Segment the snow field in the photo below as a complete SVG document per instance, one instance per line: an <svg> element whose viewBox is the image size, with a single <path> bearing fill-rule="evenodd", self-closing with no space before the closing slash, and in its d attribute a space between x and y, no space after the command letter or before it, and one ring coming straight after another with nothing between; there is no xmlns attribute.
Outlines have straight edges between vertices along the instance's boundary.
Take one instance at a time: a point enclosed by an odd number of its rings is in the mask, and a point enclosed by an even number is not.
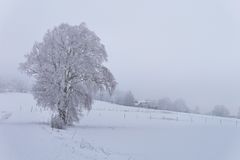
<svg viewBox="0 0 240 160"><path fill-rule="evenodd" d="M136 108L123 106L97 101L96 101L91 112L85 112L79 123L64 130L51 129L49 123L51 116L51 112L37 107L33 98L30 94L10 93L0 94L0 160L67 160L150 160L157 160L161 159L168 160L204 160L211 160L215 159L222 160L238 160L240 156L238 149L240 148L240 121L235 119L183 113Z"/></svg>

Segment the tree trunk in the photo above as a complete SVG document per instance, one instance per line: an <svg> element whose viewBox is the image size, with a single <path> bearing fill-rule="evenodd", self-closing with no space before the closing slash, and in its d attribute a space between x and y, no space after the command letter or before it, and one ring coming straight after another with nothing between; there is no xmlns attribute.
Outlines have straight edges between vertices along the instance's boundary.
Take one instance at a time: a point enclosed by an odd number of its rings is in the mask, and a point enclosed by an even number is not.
<svg viewBox="0 0 240 160"><path fill-rule="evenodd" d="M66 126L67 124L67 115L65 114L67 114L65 110L61 109L58 109L59 115L60 117L63 121Z"/></svg>

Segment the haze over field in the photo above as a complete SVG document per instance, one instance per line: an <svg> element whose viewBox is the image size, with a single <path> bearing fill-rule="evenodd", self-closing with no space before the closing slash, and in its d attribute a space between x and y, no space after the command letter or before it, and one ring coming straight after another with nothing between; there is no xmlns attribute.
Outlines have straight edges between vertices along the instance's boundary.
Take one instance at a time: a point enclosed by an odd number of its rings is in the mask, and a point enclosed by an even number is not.
<svg viewBox="0 0 240 160"><path fill-rule="evenodd" d="M18 67L18 63L24 61L23 55L28 53L33 45L34 41L40 41L47 30L52 28L62 22L66 22L72 24L79 24L84 21L89 28L97 33L106 47L109 57L109 61L107 65L111 70L117 79L120 88L127 90L131 89L138 99L155 99L163 97L178 98L184 98L190 106L198 105L208 111L216 104L225 104L235 112L240 103L240 65L239 61L240 57L240 21L239 17L240 13L240 2L237 0L204 0L200 1L182 0L183 1L175 0L167 1L147 0L143 1L135 0L131 1L123 0L118 2L109 0L97 1L98 0L81 1L73 0L69 1L47 0L38 1L24 0L26 1L8 0L0 0L0 69L1 75L5 75L12 76L19 75Z"/></svg>

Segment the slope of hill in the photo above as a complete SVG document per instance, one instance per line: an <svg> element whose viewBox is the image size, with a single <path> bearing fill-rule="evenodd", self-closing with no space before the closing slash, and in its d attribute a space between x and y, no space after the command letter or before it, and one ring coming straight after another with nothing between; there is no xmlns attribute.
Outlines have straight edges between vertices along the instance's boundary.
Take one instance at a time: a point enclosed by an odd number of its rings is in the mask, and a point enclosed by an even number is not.
<svg viewBox="0 0 240 160"><path fill-rule="evenodd" d="M49 120L51 116L51 112L37 107L33 98L30 94L10 93L0 94L0 159L3 160L98 160L157 160L161 159L170 160L232 160L238 160L240 157L240 121L235 119L215 117L182 113L128 107L97 101L95 103L91 112L85 113L79 124L75 124L75 126L62 130L51 129L49 125Z"/></svg>

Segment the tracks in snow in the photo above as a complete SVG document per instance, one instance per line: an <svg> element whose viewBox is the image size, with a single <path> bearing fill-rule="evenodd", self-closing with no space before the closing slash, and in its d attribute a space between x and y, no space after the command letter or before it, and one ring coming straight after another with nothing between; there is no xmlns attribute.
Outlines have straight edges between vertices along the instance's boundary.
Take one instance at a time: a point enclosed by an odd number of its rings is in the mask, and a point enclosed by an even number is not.
<svg viewBox="0 0 240 160"><path fill-rule="evenodd" d="M0 114L0 122L8 119L12 116L12 113L4 111L1 111Z"/></svg>

